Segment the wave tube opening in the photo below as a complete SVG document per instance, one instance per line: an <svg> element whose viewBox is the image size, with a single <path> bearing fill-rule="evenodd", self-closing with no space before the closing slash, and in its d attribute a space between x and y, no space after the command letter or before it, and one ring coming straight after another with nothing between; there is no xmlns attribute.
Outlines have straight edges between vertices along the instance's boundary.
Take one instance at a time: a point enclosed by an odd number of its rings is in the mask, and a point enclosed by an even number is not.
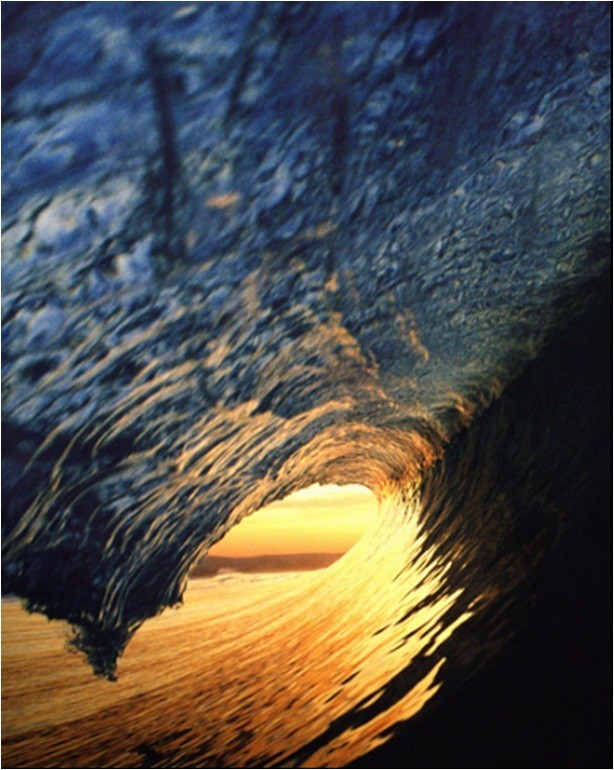
<svg viewBox="0 0 614 770"><path fill-rule="evenodd" d="M368 529L374 525L378 503L373 493L362 485L312 485L267 505L243 519L210 548L205 558L199 561L191 571L191 578L227 572L289 572L325 568L349 551Z"/></svg>

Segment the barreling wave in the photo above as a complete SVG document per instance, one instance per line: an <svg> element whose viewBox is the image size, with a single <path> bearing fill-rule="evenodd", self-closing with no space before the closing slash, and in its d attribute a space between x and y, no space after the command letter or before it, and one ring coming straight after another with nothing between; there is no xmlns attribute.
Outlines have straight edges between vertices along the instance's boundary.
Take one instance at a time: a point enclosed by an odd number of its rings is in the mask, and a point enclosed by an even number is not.
<svg viewBox="0 0 614 770"><path fill-rule="evenodd" d="M404 452L407 464L415 457L415 445L395 443L395 430L378 431L353 424L344 445L341 437L314 439L317 450L328 458L315 473L309 450L291 465L299 479L342 480L345 461L351 479L369 483L380 497L378 520L353 549L325 571L244 587L241 601L224 605L224 621L206 613L206 594L184 637L170 637L179 666L170 683L155 669L147 675L163 677L158 689L139 696L139 708L122 712L122 736L114 735L113 764L131 763L144 749L134 736L147 728L163 696L164 722L146 744L156 766L346 766L394 735L394 728L450 692L491 657L510 638L549 571L573 570L608 527L599 502L608 489L607 373L603 366L604 323L610 316L607 300L593 285L587 294L593 309L555 332L544 350L495 401L452 438L438 458L426 463L421 473L399 474ZM30 761L43 757L52 765L80 760L105 762L104 736L113 727L114 708L96 713L95 724L85 716L29 739L27 746L9 738L7 750L17 757L24 750ZM358 435L373 450L356 449ZM93 665L100 665L99 650L93 650ZM168 641L162 629L159 641L164 646ZM301 477L301 461L308 470Z"/></svg>
<svg viewBox="0 0 614 770"><path fill-rule="evenodd" d="M542 33L568 21L566 8L487 9L473 42L471 9L456 4L427 13L420 5L372 31L360 13L344 32L335 3L298 21L291 9L256 10L247 21L217 4L200 4L166 23L167 6L155 12L151 33L187 41L176 59L186 70L186 104L173 113L172 66L150 41L125 62L135 94L100 86L100 109L129 116L105 156L78 145L90 162L34 179L22 175L41 167L44 142L17 164L14 148L42 93L78 138L87 103L71 114L80 89L40 70L11 86L9 190L17 189L5 215L6 266L3 424L7 471L3 540L3 587L46 616L67 620L95 673L121 682L121 655L144 622L181 603L191 567L234 525L266 504L315 483L364 484L380 499L378 522L351 551L324 572L261 584L222 614L196 613L188 634L162 633L175 658L155 668L156 689L142 693L121 716L112 708L6 743L11 756L68 765L83 762L131 766L138 754L151 766L340 766L356 760L391 737L400 724L438 702L495 654L514 633L526 605L567 566L589 559L594 542L583 534L605 488L608 381L603 367L604 326L608 327L610 192L608 98L598 8L581 5L569 46L541 45ZM112 53L115 36L135 34L135 19L109 19L101 4L85 4L57 21L57 39L84 19ZM555 79L513 70L484 110L484 74L528 58ZM159 142L136 142L133 132L152 123L150 100L158 112ZM310 115L296 91L325 95ZM222 74L233 55L239 70L226 86ZM270 72L298 69L285 87ZM406 50L402 64L391 66L388 50ZM195 50L208 62L207 72L194 69ZM328 27L347 37L345 48L336 46ZM136 740L155 725L154 738Z"/></svg>

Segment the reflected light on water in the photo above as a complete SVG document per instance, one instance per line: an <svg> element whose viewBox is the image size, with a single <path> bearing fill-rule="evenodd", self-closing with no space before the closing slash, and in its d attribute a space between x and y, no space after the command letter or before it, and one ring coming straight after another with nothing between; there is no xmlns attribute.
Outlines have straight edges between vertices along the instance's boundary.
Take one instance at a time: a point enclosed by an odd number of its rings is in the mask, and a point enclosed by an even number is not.
<svg viewBox="0 0 614 770"><path fill-rule="evenodd" d="M14 602L4 605L3 642L4 760L14 766L142 766L144 750L158 758L154 767L343 766L385 741L391 726L417 713L442 685L438 675L445 661L439 646L474 612L458 600L464 588L447 588L445 578L450 566L425 545L417 520L418 500L409 506L394 496L383 500L376 524L341 558L326 570L287 575L230 575L190 581L183 608L151 620L138 632L120 662L118 683L93 679L84 663L57 648L58 624L25 615ZM413 665L414 686L395 695L386 685ZM20 636L32 641L22 645Z"/></svg>

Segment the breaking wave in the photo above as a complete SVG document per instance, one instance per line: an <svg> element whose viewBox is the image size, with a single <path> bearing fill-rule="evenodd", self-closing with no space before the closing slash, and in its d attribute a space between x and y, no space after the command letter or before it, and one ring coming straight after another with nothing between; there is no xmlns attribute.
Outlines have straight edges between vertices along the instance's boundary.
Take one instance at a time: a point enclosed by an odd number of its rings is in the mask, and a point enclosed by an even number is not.
<svg viewBox="0 0 614 770"><path fill-rule="evenodd" d="M332 6L301 23L288 10L258 11L245 23L216 4L198 4L159 35L128 62L137 95L102 91L101 105L121 111L129 100L137 128L152 117L140 104L149 99L159 113L161 143L136 147L129 120L110 146L111 173L94 149L83 173L72 165L57 172L64 184L21 178L45 150L44 142L8 171L10 199L4 227L6 262L3 445L6 456L3 581L31 609L68 621L94 672L122 684L122 665L148 626L185 613L186 626L162 625L148 688L94 714L85 701L62 724L8 737L4 748L13 761L95 766L346 766L393 738L409 720L441 703L499 653L538 607L544 625L571 614L590 592L602 590L609 462L609 376L604 365L610 320L608 141L599 56L565 54L564 88L541 82L519 89L505 81L483 126L481 97L433 41L450 33L442 12L460 24L463 62L468 44L464 4L428 14L419 7L381 28L375 50L349 19L343 57L326 34ZM267 503L316 483L368 485L380 502L377 522L350 552L324 571L271 580L231 579L223 610L206 588L188 587L185 607L156 616L182 602L190 569L229 528ZM8 137L16 140L35 107L27 94L46 92L51 111L67 109L65 131L74 117L56 91L46 91L43 71L35 63L11 85ZM442 153L436 160L406 138L424 136L403 109L408 93L429 95L423 110L443 110L445 92L459 121L457 137L432 118ZM193 42L175 55L186 69L187 106L170 111L168 60L157 50L175 35ZM479 75L497 59L499 26L512 20L490 8L470 67ZM91 36L111 35L102 4L86 4L58 21L51 44L60 45L64 28L87 19ZM312 61L286 89L265 74L300 61L307 46ZM295 91L325 92L323 113L307 117ZM552 25L546 10L526 9L524 34L531 36ZM221 86L222 64L243 46L249 49L233 82ZM375 66L399 45L412 53L410 70ZM583 8L578 26L596 51L590 8ZM162 217L146 218L157 206L144 165L163 194ZM353 146L338 138L354 109ZM210 59L206 74L192 71L194 51ZM558 57L557 41L530 56ZM285 126L278 119L289 104L297 113ZM129 13L114 33L135 31ZM382 113L376 95L396 94ZM278 35L279 49L253 43ZM352 82L352 101L339 95ZM305 189L305 162L314 175ZM374 73L358 77L368 60Z"/></svg>
<svg viewBox="0 0 614 770"><path fill-rule="evenodd" d="M235 577L236 590L223 605L207 605L214 597L204 589L181 610L195 612L182 637L159 636L161 645L172 644L180 665L171 682L164 683L164 672L150 671L148 677L163 677L156 691L139 696L137 708L123 709L121 738L112 707L97 714L95 725L85 717L36 736L34 755L30 736L27 758L44 757L47 762L105 761L104 735L114 734L113 765L134 763L136 740L163 702L164 724L155 719L156 733L147 743L157 766L345 766L394 735L394 728L451 690L488 661L517 630L519 620L541 592L547 611L556 616L561 606L548 607L551 580L572 592L587 560L599 563L608 526L606 500L608 485L607 375L602 364L605 314L594 312L598 298L592 295L593 312L556 333L543 353L494 402L451 439L444 452L418 475L400 475L403 459L410 468L414 454L402 455L394 428L377 434L366 425L359 426L374 450L356 449L357 425L346 442L326 437L300 457L308 472L301 477L301 463L292 463L294 477L340 482L347 461L351 480L368 478L380 500L379 520L345 556L324 571L265 581ZM313 452L324 453L318 477L313 472ZM101 666L100 651L86 647L95 666ZM9 739L9 747L18 757L24 746ZM155 561L157 569L164 570L165 560ZM560 573L571 569L574 581Z"/></svg>

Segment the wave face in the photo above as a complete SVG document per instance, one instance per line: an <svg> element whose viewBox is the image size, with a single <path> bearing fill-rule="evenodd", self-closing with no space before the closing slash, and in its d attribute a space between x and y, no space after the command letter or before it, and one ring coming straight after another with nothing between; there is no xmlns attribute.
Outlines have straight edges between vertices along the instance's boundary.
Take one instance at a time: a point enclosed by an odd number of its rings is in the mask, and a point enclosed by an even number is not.
<svg viewBox="0 0 614 770"><path fill-rule="evenodd" d="M362 4L360 10L335 4L194 4L85 4L48 14L44 3L6 10L4 50L25 52L10 63L4 95L3 316L4 588L49 617L67 620L95 673L114 680L118 659L143 622L182 602L189 570L230 527L267 503L315 483L367 484L381 501L377 525L342 559L318 573L230 586L224 612L206 591L173 615L188 621L160 619L159 645L174 652L150 660L151 689L103 704L97 716L83 704L52 731L18 728L5 744L13 761L110 766L342 766L357 761L446 700L502 651L538 606L544 625L557 623L602 586L607 514L609 381L604 368L610 320L609 41L606 4L491 4L478 12L469 4Z"/></svg>

